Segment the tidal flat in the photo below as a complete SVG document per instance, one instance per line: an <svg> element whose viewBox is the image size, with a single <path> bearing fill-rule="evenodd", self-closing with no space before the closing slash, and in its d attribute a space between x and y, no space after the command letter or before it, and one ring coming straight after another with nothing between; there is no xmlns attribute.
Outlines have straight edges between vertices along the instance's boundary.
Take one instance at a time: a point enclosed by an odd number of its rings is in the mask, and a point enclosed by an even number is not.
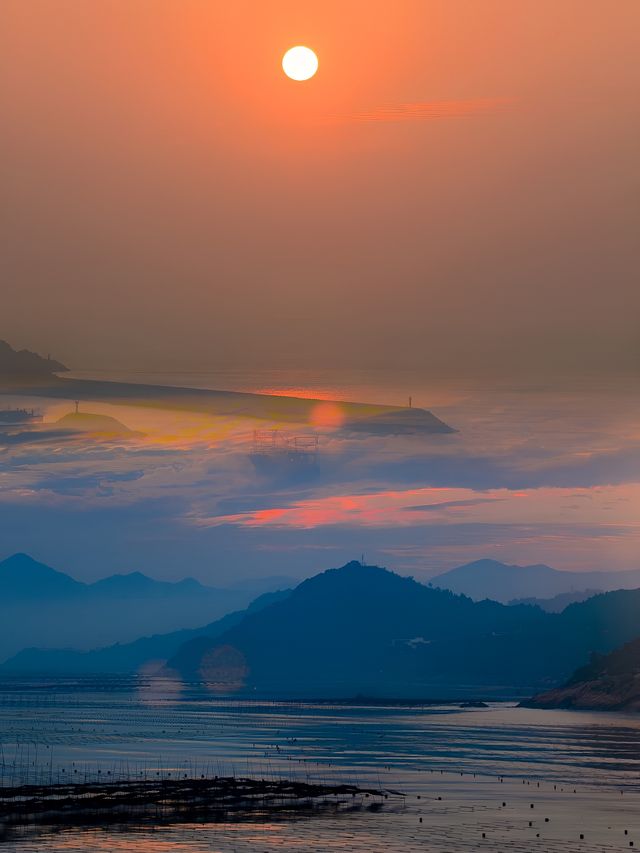
<svg viewBox="0 0 640 853"><path fill-rule="evenodd" d="M165 685L142 682L98 689L96 684L38 683L13 682L0 688L0 721L3 784L130 778L164 779L209 774L323 785L356 785L395 793L390 796L340 800L327 808L278 811L263 807L217 817L116 824L107 821L91 826L24 827L7 838L2 847L15 853L67 851L164 853L175 850L187 853L342 849L351 851L574 850L586 851L621 850L640 845L640 719L630 715L533 710L515 707L514 703L490 703L487 708L462 708L454 704L289 703L172 696Z"/></svg>

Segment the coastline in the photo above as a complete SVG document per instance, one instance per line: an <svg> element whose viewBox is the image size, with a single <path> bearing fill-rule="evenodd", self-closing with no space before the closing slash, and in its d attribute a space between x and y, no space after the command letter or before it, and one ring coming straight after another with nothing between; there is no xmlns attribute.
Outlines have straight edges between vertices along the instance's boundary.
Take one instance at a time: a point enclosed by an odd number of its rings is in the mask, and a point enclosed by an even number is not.
<svg viewBox="0 0 640 853"><path fill-rule="evenodd" d="M242 417L260 420L323 425L325 419L330 426L376 434L404 434L408 433L451 434L457 431L426 409L375 404L273 395L240 391L227 391L85 379L70 379L54 376L44 378L16 379L0 386L0 394L96 402L193 412L215 416Z"/></svg>

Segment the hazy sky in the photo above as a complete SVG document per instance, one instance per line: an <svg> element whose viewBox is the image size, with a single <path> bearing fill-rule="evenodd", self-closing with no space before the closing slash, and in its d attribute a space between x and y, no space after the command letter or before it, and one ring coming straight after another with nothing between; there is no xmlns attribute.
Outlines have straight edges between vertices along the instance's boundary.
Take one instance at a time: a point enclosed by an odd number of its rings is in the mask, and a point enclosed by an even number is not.
<svg viewBox="0 0 640 853"><path fill-rule="evenodd" d="M638 361L639 162L640 4L635 0L400 0L390 3L373 0L232 0L3 0L0 7L1 262L4 287L1 335L14 344L52 353L76 367L205 368L224 362L424 366L437 371L516 365L634 371ZM321 63L317 78L303 85L281 74L281 54L298 42L316 49Z"/></svg>

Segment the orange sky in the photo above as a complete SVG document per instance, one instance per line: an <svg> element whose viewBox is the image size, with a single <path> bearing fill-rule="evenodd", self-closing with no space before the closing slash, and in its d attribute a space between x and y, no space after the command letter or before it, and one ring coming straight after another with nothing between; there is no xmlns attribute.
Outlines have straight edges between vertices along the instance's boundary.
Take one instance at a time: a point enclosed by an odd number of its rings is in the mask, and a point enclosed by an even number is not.
<svg viewBox="0 0 640 853"><path fill-rule="evenodd" d="M562 0L440 0L273 2L198 0L114 0L4 0L0 9L0 110L4 303L2 335L16 345L52 352L74 366L209 367L222 360L264 363L427 365L438 372L513 366L631 369L637 362L638 109L640 7L635 0ZM297 42L313 47L321 60L318 76L304 85L287 80L280 69L281 53Z"/></svg>

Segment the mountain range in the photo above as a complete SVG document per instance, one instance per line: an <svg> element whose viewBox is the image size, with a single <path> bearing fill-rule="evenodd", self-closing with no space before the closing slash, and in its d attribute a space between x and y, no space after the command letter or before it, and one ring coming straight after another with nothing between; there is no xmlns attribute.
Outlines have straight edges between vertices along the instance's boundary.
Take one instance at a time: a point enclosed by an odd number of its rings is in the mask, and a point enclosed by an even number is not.
<svg viewBox="0 0 640 853"><path fill-rule="evenodd" d="M535 694L563 685L577 667L584 666L592 653L604 654L640 636L640 589L603 592L553 613L531 604L505 604L484 598L479 601L378 568L354 562L309 578L293 590L263 596L246 609L232 608L221 618L201 620L200 627L163 624L167 632L90 651L60 649L27 648L3 665L3 672L48 674L131 673L152 662L172 677L222 693L287 697L351 697L355 695L412 698L498 697ZM221 593L191 580L175 584L158 582L137 573L109 578L94 584L82 584L21 554L0 565L0 595L9 612L35 596L55 614L76 602L78 613L88 609L94 617L101 607L117 621L129 601L138 611L138 638L148 610L175 614L186 601L190 608L196 599L207 608ZM16 567L26 569L27 580ZM22 646L44 645L33 641Z"/></svg>
<svg viewBox="0 0 640 853"><path fill-rule="evenodd" d="M549 599L561 594L588 591L603 591L640 588L640 570L620 571L609 572L605 571L573 572L558 570L542 564L525 566L511 565L488 559L482 559L450 570L431 579L433 586L466 595L476 601L486 598L505 603L515 600L535 598L540 599Z"/></svg>
<svg viewBox="0 0 640 853"><path fill-rule="evenodd" d="M532 692L561 683L594 651L606 652L640 634L640 590L601 594L554 615L528 605L508 606L489 600L474 602L467 597L423 585L380 568L351 563L340 569L327 571L300 584L286 599L250 615L214 640L190 640L168 661L167 668L188 682L201 681L214 689L284 696L352 696L358 693L373 696L419 697L479 695L493 696Z"/></svg>
<svg viewBox="0 0 640 853"><path fill-rule="evenodd" d="M0 563L0 660L28 647L72 647L83 650L118 642L128 642L147 634L203 626L231 612L244 608L266 588L261 581L234 589L207 587L192 578L173 583L154 580L139 572L113 575L93 583L84 583L33 559L25 554L16 554Z"/></svg>

